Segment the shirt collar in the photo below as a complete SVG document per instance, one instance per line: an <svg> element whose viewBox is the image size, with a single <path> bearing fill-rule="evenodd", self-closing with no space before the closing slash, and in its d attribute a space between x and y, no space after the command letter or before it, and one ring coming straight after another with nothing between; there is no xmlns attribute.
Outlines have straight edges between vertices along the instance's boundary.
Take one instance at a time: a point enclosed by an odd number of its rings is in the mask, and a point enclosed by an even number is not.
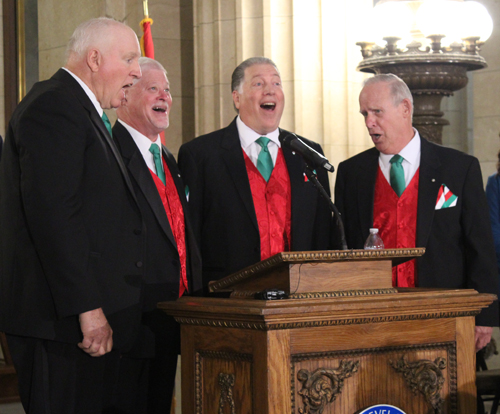
<svg viewBox="0 0 500 414"><path fill-rule="evenodd" d="M79 77L69 70L63 66L62 70L63 69L69 73L80 85L83 89L89 98L96 109L100 117L102 117L104 111L97 100L96 96L95 95L91 90Z"/></svg>
<svg viewBox="0 0 500 414"><path fill-rule="evenodd" d="M405 161L413 165L419 162L420 158L421 139L419 134L417 130L413 128L414 132L414 136L410 141L398 154L403 157ZM390 159L396 154L386 154L380 153L380 159L384 167L388 168L390 163Z"/></svg>
<svg viewBox="0 0 500 414"><path fill-rule="evenodd" d="M259 137L264 136L268 138L273 142L279 147L281 146L279 139L279 128L265 135L261 135L256 132L246 125L241 119L238 114L236 121L239 136L241 145L243 149L247 148L256 141Z"/></svg>
<svg viewBox="0 0 500 414"><path fill-rule="evenodd" d="M141 153L149 155L151 154L149 150L152 144L158 145L160 149L160 155L162 150L161 141L158 134L157 140L153 142L148 138L144 135L120 119L117 120L125 127L132 137L135 142Z"/></svg>

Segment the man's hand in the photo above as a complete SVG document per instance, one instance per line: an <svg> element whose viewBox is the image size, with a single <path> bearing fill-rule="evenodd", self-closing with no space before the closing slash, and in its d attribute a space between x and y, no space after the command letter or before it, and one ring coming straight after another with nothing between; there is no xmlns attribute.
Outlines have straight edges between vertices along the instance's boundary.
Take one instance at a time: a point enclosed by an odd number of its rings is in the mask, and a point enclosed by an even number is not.
<svg viewBox="0 0 500 414"><path fill-rule="evenodd" d="M83 351L94 357L102 356L112 350L113 342L112 336L113 332L101 308L100 308L79 314L79 318L80 324L83 335L83 341L77 344Z"/></svg>
<svg viewBox="0 0 500 414"><path fill-rule="evenodd" d="M476 352L483 348L490 342L493 328L492 327L476 326L475 329L475 342Z"/></svg>

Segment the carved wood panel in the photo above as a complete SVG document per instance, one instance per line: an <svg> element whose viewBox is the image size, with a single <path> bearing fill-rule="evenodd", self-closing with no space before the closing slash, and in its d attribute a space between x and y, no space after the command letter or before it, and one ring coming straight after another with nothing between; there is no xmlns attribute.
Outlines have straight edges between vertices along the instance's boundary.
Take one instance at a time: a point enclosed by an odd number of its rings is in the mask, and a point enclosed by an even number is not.
<svg viewBox="0 0 500 414"><path fill-rule="evenodd" d="M252 355L227 352L200 351L196 353L196 374L195 378L196 410L195 414L251 414L253 405L252 398L253 393L252 372Z"/></svg>
<svg viewBox="0 0 500 414"><path fill-rule="evenodd" d="M457 402L457 379L456 346L454 342L436 344L365 349L321 353L297 354L292 356L292 413L329 414L352 414L372 405L384 403L396 406L410 414L454 414L458 413ZM339 373L338 378L342 380L342 387L334 387L335 382L324 379L316 381L316 389L304 390L304 373L311 375L320 372ZM312 394L323 396L313 401L309 396ZM347 366L353 368L348 372L341 368ZM326 398L335 391L335 398Z"/></svg>

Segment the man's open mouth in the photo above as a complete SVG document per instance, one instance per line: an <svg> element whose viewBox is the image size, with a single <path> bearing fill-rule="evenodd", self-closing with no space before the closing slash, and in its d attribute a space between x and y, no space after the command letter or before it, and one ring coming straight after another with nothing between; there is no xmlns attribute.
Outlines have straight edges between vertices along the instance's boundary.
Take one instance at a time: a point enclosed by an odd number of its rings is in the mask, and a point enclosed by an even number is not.
<svg viewBox="0 0 500 414"><path fill-rule="evenodd" d="M276 105L276 103L264 103L260 105L261 108L265 110L272 111L275 109Z"/></svg>
<svg viewBox="0 0 500 414"><path fill-rule="evenodd" d="M152 107L153 111L158 112L165 113L167 109L168 108L160 107L153 107L153 109Z"/></svg>

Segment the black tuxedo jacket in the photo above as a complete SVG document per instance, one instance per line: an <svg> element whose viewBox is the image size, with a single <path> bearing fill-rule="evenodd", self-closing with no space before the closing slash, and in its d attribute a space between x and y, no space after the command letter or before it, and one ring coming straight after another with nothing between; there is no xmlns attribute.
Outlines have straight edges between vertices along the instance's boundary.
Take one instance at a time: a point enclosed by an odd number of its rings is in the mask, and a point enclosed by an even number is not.
<svg viewBox="0 0 500 414"><path fill-rule="evenodd" d="M487 203L483 188L481 172L478 159L452 149L439 146L421 138L421 154L419 176L416 247L426 247L426 253L417 260L417 286L454 289L471 288L483 293L498 293L498 277L496 269L495 255ZM345 228L348 248L362 248L373 224L373 211L375 183L379 166L379 153L375 147L353 157L339 164L335 189L335 202L342 216ZM459 198L456 207L435 210L438 192L443 183ZM498 325L498 308L496 303L481 312L477 319L477 325Z"/></svg>
<svg viewBox="0 0 500 414"><path fill-rule="evenodd" d="M189 190L189 198L188 207L191 211L196 236L200 246L203 265L203 281L205 286L210 281L219 279L260 261L260 236L249 182L235 119L228 127L200 137L181 146L179 153L179 166ZM304 162L301 156L294 153L286 147L282 147L291 182L292 210L291 246L293 251L324 250L329 248L331 214L327 203L320 195L315 187L304 179ZM329 194L327 170L317 170L318 178ZM317 143L301 138L318 152L323 152ZM280 130L280 139L288 134L288 131Z"/></svg>
<svg viewBox="0 0 500 414"><path fill-rule="evenodd" d="M0 330L10 334L74 343L82 340L78 317L80 313L102 307L113 330L114 346L125 350L135 339L141 319L140 304L145 247L143 222L132 185L120 155L93 104L73 77L61 68L50 80L37 83L17 107L9 124L0 166Z"/></svg>
<svg viewBox="0 0 500 414"><path fill-rule="evenodd" d="M180 270L180 262L176 242L163 205L155 183L139 149L128 131L120 122L116 122L113 129L113 136L116 141L132 181L143 218L147 228L146 239L147 250L144 265L144 280L147 285L145 299L146 310L150 310L156 307L157 302L177 299L179 294ZM185 214L185 228L187 259L187 275L190 294L201 290L201 259L192 228L188 218L184 186L174 156L163 146L163 155L174 180Z"/></svg>

